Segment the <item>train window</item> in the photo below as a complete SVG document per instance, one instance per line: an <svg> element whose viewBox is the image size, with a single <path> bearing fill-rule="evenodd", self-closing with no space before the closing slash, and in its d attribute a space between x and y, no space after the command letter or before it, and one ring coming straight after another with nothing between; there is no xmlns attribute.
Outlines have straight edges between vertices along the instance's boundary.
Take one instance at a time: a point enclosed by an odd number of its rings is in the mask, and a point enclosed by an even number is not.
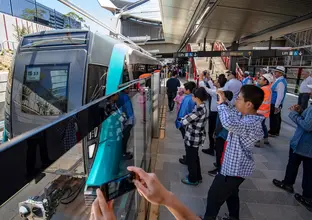
<svg viewBox="0 0 312 220"><path fill-rule="evenodd" d="M69 64L61 64L59 65L29 65L25 67L24 81L22 89L22 106L22 112L30 114L48 116L59 115L67 112L68 98L68 82Z"/></svg>
<svg viewBox="0 0 312 220"><path fill-rule="evenodd" d="M87 87L87 103L88 103L101 97L104 96L105 92L108 67L99 65L89 64L88 68Z"/></svg>

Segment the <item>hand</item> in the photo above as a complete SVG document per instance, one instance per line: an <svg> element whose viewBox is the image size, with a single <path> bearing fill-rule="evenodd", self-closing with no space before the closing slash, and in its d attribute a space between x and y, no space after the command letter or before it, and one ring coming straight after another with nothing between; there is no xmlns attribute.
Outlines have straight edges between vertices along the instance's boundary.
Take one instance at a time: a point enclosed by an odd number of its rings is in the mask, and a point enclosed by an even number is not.
<svg viewBox="0 0 312 220"><path fill-rule="evenodd" d="M153 204L158 205L164 205L168 204L171 197L171 193L161 184L157 177L154 173L146 173L143 169L131 166L127 168L128 170L136 173L138 178L139 179L137 179L133 181L140 195L144 196L147 200Z"/></svg>
<svg viewBox="0 0 312 220"><path fill-rule="evenodd" d="M302 113L303 110L302 109L300 105L294 105L289 108L290 111L294 111L298 113Z"/></svg>
<svg viewBox="0 0 312 220"><path fill-rule="evenodd" d="M280 108L276 108L275 106L274 113L274 114L278 114L281 110Z"/></svg>
<svg viewBox="0 0 312 220"><path fill-rule="evenodd" d="M219 104L220 104L226 101L226 97L225 96L224 91L220 90L219 89L216 93L219 98L217 99L220 99L216 102Z"/></svg>
<svg viewBox="0 0 312 220"><path fill-rule="evenodd" d="M113 201L111 201L107 203L105 199L103 194L100 189L97 189L96 194L97 192L97 197L95 201L94 201L92 205L90 219L88 220L116 220L116 217L114 213L113 206Z"/></svg>

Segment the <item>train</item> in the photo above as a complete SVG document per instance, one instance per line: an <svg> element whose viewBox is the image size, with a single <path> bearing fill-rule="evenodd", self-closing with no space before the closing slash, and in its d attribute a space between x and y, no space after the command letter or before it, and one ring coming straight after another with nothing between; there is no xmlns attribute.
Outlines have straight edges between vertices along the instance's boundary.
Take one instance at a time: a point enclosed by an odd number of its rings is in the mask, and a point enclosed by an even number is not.
<svg viewBox="0 0 312 220"><path fill-rule="evenodd" d="M5 103L4 142L36 128L50 123L63 115L102 97L110 95L130 84L138 81L141 75L145 73L151 73L161 67L161 63L144 50L126 41L110 36L86 30L62 30L44 31L24 36L21 41L16 51L8 77ZM104 121L99 131L96 150L105 147L105 133L102 129L109 127ZM98 170L93 170L85 164L88 174L92 177L89 181L89 186L102 181L97 177ZM108 156L96 154L92 160L95 165L93 169L100 169L101 163ZM49 138L45 146L52 152L57 143L53 138ZM89 141L83 141L84 155L89 155L88 149ZM34 137L39 145L44 137ZM112 169L109 167L101 168L105 170Z"/></svg>

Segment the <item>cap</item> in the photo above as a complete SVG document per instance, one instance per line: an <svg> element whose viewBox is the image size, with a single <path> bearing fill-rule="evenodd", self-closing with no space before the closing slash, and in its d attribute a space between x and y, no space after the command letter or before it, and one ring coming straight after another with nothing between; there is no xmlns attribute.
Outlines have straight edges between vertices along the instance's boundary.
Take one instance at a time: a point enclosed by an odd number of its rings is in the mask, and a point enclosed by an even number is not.
<svg viewBox="0 0 312 220"><path fill-rule="evenodd" d="M263 77L268 80L268 81L270 84L273 83L274 79L273 75L269 73L265 74L263 74L262 77Z"/></svg>
<svg viewBox="0 0 312 220"><path fill-rule="evenodd" d="M250 72L249 71L245 71L244 74L246 75L250 75Z"/></svg>

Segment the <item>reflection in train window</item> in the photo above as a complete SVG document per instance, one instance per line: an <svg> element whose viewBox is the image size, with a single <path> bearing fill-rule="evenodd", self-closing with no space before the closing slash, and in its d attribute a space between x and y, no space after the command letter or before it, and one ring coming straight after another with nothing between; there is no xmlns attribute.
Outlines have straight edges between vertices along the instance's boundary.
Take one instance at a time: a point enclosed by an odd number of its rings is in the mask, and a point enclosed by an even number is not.
<svg viewBox="0 0 312 220"><path fill-rule="evenodd" d="M128 67L126 61L124 62L123 75L122 83L126 83L130 81Z"/></svg>
<svg viewBox="0 0 312 220"><path fill-rule="evenodd" d="M59 115L67 112L68 98L68 82L69 64L61 64L59 65L29 65L25 67L24 82L22 88L22 112L30 114L39 115L50 116L55 115Z"/></svg>
<svg viewBox="0 0 312 220"><path fill-rule="evenodd" d="M88 103L101 97L104 96L105 92L107 75L108 67L99 65L89 64L88 68L87 87L87 98L86 96L87 103Z"/></svg>

